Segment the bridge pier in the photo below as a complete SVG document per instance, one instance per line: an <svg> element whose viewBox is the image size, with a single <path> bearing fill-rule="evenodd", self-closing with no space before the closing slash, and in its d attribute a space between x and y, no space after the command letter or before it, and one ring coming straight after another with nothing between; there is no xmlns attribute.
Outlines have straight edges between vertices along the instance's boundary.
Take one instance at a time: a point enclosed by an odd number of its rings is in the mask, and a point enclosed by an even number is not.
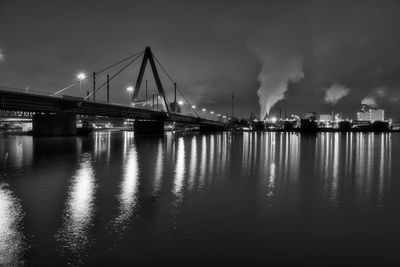
<svg viewBox="0 0 400 267"><path fill-rule="evenodd" d="M77 134L76 121L76 115L71 113L66 113L58 112L60 113L47 114L49 113L43 114L39 114L37 113L33 115L32 120L32 125L33 129L32 130L33 136L68 136Z"/></svg>
<svg viewBox="0 0 400 267"><path fill-rule="evenodd" d="M134 131L135 135L163 135L164 133L164 121L138 121L137 119L134 123Z"/></svg>
<svg viewBox="0 0 400 267"><path fill-rule="evenodd" d="M222 126L212 125L200 125L199 131L202 132L218 132L225 131L226 129L226 128Z"/></svg>

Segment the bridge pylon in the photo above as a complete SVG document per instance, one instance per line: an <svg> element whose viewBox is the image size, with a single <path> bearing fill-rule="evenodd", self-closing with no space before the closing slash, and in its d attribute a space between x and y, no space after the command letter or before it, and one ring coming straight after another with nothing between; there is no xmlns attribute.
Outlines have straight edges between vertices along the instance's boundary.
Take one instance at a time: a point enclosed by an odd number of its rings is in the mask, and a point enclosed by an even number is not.
<svg viewBox="0 0 400 267"><path fill-rule="evenodd" d="M166 98L162 84L160 79L154 59L154 57L150 48L151 47L146 47L141 65L134 90L131 101L131 105L135 103L137 99L140 89L141 84L143 79L144 72L146 68L147 62L149 61L155 80L157 88L157 89L159 93L163 99L163 105L166 111L168 117L170 111L169 109L168 102Z"/></svg>

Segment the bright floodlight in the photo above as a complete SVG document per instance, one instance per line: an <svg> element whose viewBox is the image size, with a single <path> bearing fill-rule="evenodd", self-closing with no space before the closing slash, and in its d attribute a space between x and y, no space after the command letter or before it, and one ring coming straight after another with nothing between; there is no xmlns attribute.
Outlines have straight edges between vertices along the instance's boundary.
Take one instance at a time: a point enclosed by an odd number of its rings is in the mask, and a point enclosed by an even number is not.
<svg viewBox="0 0 400 267"><path fill-rule="evenodd" d="M203 108L202 111L205 112L206 110L207 109Z"/></svg>
<svg viewBox="0 0 400 267"><path fill-rule="evenodd" d="M272 123L276 123L277 122L277 118L276 117L272 117L271 120Z"/></svg>
<svg viewBox="0 0 400 267"><path fill-rule="evenodd" d="M209 112L212 114L214 114L214 111Z"/></svg>
<svg viewBox="0 0 400 267"><path fill-rule="evenodd" d="M84 73L79 73L77 76L78 80L82 81L82 80L86 79L86 74Z"/></svg>
<svg viewBox="0 0 400 267"><path fill-rule="evenodd" d="M179 102L178 100L178 105L182 106L183 105L183 101L181 99Z"/></svg>
<svg viewBox="0 0 400 267"><path fill-rule="evenodd" d="M133 87L132 86L128 86L127 89L128 92L132 92L133 91Z"/></svg>
<svg viewBox="0 0 400 267"><path fill-rule="evenodd" d="M196 109L196 106L194 105L192 105L192 109Z"/></svg>

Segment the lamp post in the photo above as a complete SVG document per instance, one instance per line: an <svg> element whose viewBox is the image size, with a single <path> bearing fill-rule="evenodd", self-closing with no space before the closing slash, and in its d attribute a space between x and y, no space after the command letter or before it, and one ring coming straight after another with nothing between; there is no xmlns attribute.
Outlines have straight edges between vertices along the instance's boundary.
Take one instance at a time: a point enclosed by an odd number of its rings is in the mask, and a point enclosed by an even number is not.
<svg viewBox="0 0 400 267"><path fill-rule="evenodd" d="M82 81L86 79L86 74L82 72L77 74L77 79L79 80L80 86L80 94L82 97Z"/></svg>
<svg viewBox="0 0 400 267"><path fill-rule="evenodd" d="M129 95L128 99L129 97L129 104L131 100L131 98L130 100L131 96L131 92L133 92L133 87L132 86L128 86L126 90L128 91L128 97Z"/></svg>

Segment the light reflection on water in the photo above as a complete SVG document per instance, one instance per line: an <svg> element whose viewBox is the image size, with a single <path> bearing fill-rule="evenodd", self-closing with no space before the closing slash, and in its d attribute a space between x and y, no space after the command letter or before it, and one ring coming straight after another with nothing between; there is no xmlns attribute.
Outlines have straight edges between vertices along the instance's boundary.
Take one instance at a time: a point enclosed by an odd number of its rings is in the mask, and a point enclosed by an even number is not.
<svg viewBox="0 0 400 267"><path fill-rule="evenodd" d="M132 133L126 133L124 143L124 151L126 151L126 157L125 162L123 168L123 179L120 185L120 192L118 196L119 204L119 214L115 220L115 227L119 225L119 226L126 227L126 222L131 218L136 205L136 196L139 184L139 172L138 157L136 147L133 143L133 137ZM125 158L125 152L124 155Z"/></svg>
<svg viewBox="0 0 400 267"><path fill-rule="evenodd" d="M381 207L382 195L391 175L391 166L392 158L391 154L392 148L392 138L391 134L381 134L349 133L345 134L337 133L322 133L316 141L315 167L318 167L321 179L320 181L322 188L321 194L329 200L330 205L336 207L342 205L340 195L347 193L343 190L352 190L352 196L355 200L354 204L366 207L373 205L377 208Z"/></svg>
<svg viewBox="0 0 400 267"><path fill-rule="evenodd" d="M14 266L21 265L23 261L22 254L25 247L23 234L21 230L21 225L23 217L22 207L18 199L13 194L6 183L2 181L2 177L0 175L0 266Z"/></svg>
<svg viewBox="0 0 400 267"><path fill-rule="evenodd" d="M29 205L21 205L21 199L31 195L34 200L35 191L30 191L31 181L48 190L55 190L57 199L49 199L49 205L61 198L62 218L35 218L37 223L43 220L55 221L57 230L36 238L51 239L56 236L56 251L67 252L49 256L56 258L48 262L83 264L93 251L101 251L113 258L130 257L130 250L134 251L131 256L143 262L146 256L166 251L163 255L186 256L173 249L175 245L181 248L208 247L196 241L207 239L207 245L218 252L225 237L235 236L237 243L258 239L277 244L284 233L290 247L291 237L286 231L301 239L305 247L314 245L307 242L309 228L298 226L303 221L319 229L336 229L335 221L346 221L347 217L333 217L332 224L320 216L321 212L337 211L344 212L350 210L350 214L360 221L364 218L359 214L381 214L396 205L396 193L399 186L395 179L399 170L392 161L400 151L399 136L395 134L350 133L323 133L315 135L304 135L297 133L257 133L179 134L167 133L163 138L138 138L130 131L122 134L98 133L90 137L78 138L73 142L74 148L50 163L57 167L62 164L68 164L77 170L72 173L56 173L58 179L45 183L37 177L48 175L42 152L40 164L35 164L35 151L43 151L45 142L36 142L33 150L31 137L4 139L0 141L0 153L1 171L7 174L7 181L0 180L0 263L18 263L24 260L24 235L38 236L30 227L28 233L24 233L24 226L30 226L30 222L22 215L33 213ZM343 240L338 241L327 232L323 232L325 238L338 247L343 246ZM381 229L370 227L361 235L379 236ZM389 224L387 231L397 238L395 229ZM118 242L106 243L115 237L116 233L120 233ZM228 244L229 251L235 251L234 242ZM235 257L236 253L221 252L225 256ZM388 216L396 222L400 221L391 212ZM241 232L243 225L249 225L246 233ZM32 261L38 262L37 255L32 253ZM264 252L252 256L264 258ZM32 173L25 171L29 168L34 169ZM51 210L56 210L58 205L53 205ZM353 232L363 231L356 227ZM361 239L357 245L364 245Z"/></svg>
<svg viewBox="0 0 400 267"><path fill-rule="evenodd" d="M85 250L91 245L92 241L89 236L93 218L95 205L95 191L96 189L94 172L92 164L92 156L88 153L82 154L82 155L75 174L72 178L72 180L68 190L68 196L65 204L66 206L63 216L63 225L56 237L62 244L61 245L66 251L63 252L71 252L74 256L78 258L83 255Z"/></svg>
<svg viewBox="0 0 400 267"><path fill-rule="evenodd" d="M185 175L185 152L184 141L182 137L181 136L178 140L175 169L174 182L174 187L173 192L176 196L180 198L182 197L181 193L183 186Z"/></svg>

